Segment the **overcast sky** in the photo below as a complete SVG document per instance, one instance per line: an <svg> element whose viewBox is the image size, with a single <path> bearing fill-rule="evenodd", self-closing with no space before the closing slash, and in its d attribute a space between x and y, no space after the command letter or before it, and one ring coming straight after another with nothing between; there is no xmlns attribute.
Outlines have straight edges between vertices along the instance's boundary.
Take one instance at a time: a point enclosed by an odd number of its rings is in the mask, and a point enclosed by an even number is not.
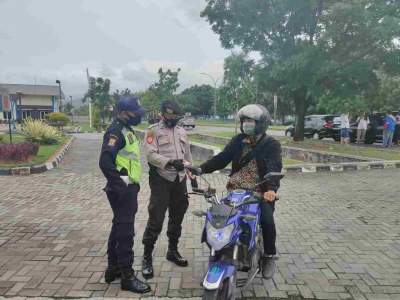
<svg viewBox="0 0 400 300"><path fill-rule="evenodd" d="M196 83L211 83L210 79L199 74L204 71L217 78L222 77L223 59L230 53L221 47L217 36L212 31L205 19L200 18L200 13L205 4L205 0L0 0L0 83L54 84L56 79L61 79L65 94L78 98L86 91L87 86L85 69L89 68L91 76L103 76L111 79L112 85L111 90L127 88L134 90L143 90L156 80L158 68L181 68L180 81L183 88Z"/></svg>

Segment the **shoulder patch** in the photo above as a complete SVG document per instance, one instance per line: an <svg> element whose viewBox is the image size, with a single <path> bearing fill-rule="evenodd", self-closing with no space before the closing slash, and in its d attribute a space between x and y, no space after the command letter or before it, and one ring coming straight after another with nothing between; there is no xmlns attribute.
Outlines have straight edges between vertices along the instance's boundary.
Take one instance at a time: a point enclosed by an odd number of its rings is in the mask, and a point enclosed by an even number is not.
<svg viewBox="0 0 400 300"><path fill-rule="evenodd" d="M114 136L110 136L109 140L108 141L108 146L113 146L111 147L115 146L115 144L117 140L118 139Z"/></svg>

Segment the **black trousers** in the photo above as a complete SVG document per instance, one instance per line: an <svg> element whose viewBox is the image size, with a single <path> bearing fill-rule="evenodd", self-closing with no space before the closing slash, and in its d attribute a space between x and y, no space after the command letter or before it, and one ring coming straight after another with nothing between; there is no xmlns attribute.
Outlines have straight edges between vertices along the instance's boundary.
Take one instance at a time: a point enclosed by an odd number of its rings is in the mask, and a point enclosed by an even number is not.
<svg viewBox="0 0 400 300"><path fill-rule="evenodd" d="M273 213L274 215L275 206L274 202L268 202L262 201L261 206L261 221L260 223L262 228L264 247L264 254L269 255L276 255L276 245L275 247L276 239L276 230Z"/></svg>
<svg viewBox="0 0 400 300"><path fill-rule="evenodd" d="M393 138L393 142L396 146L397 144L400 140L400 125L398 125L396 124L394 133Z"/></svg>
<svg viewBox="0 0 400 300"><path fill-rule="evenodd" d="M176 248L181 235L182 227L181 225L188 207L188 201L186 179L179 183L179 177L173 182L168 181L156 173L149 176L149 181L151 192L150 200L148 208L149 217L143 238L143 242L146 251L152 251L155 243L162 229L166 211L168 208L169 218L167 234L170 248Z"/></svg>
<svg viewBox="0 0 400 300"><path fill-rule="evenodd" d="M108 255L108 261L109 265L117 265L122 269L131 269L133 264L133 257L134 226L135 215L137 211L138 205L137 197L140 189L139 184L129 184L126 188L121 191L108 190L106 193L113 212L112 228L109 236L107 253Z"/></svg>

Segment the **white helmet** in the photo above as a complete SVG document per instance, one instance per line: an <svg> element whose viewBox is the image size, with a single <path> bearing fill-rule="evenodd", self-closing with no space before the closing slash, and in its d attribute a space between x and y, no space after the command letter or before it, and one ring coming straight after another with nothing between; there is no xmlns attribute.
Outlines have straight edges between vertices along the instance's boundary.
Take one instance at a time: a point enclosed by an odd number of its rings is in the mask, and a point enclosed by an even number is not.
<svg viewBox="0 0 400 300"><path fill-rule="evenodd" d="M241 125L241 130L243 134L243 130L242 126L244 118L245 119L251 119L256 121L256 125L255 132L256 135L264 133L268 128L268 127L271 123L271 119L270 115L268 111L263 105L257 104L250 104L241 108L238 112L238 118L240 119Z"/></svg>

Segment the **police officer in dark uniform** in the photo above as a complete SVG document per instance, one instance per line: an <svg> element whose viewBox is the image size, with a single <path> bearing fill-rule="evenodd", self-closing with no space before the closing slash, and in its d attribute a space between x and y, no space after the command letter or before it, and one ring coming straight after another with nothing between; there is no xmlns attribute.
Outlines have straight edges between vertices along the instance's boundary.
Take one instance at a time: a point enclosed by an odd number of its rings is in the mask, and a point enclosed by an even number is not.
<svg viewBox="0 0 400 300"><path fill-rule="evenodd" d="M188 207L188 200L186 182L186 173L184 169L185 162L189 165L192 160L189 143L187 137L186 131L177 123L183 114L183 112L175 101L163 101L161 106L162 118L160 122L149 127L145 139L145 147L150 168L149 181L151 192L150 200L148 208L149 213L149 217L146 229L143 237L144 253L142 269L142 273L145 278L149 278L153 277L152 253L154 248L155 243L161 231L167 208L169 212L169 218L167 234L169 241L169 246L166 258L177 265L184 267L188 265L187 260L182 257L178 251L178 243L181 233L183 217Z"/></svg>
<svg viewBox="0 0 400 300"><path fill-rule="evenodd" d="M131 127L139 124L143 115L145 114L145 110L141 107L138 98L131 96L125 96L120 98L116 105L117 114L116 118L105 133L101 152L99 164L102 171L107 180L107 184L104 189L113 212L112 227L108 242L108 266L105 272L105 280L108 284L121 276L121 289L139 293L150 292L150 286L146 283L139 280L132 269L133 259L134 220L138 205L137 199L140 188L141 165L140 146L139 141Z"/></svg>

